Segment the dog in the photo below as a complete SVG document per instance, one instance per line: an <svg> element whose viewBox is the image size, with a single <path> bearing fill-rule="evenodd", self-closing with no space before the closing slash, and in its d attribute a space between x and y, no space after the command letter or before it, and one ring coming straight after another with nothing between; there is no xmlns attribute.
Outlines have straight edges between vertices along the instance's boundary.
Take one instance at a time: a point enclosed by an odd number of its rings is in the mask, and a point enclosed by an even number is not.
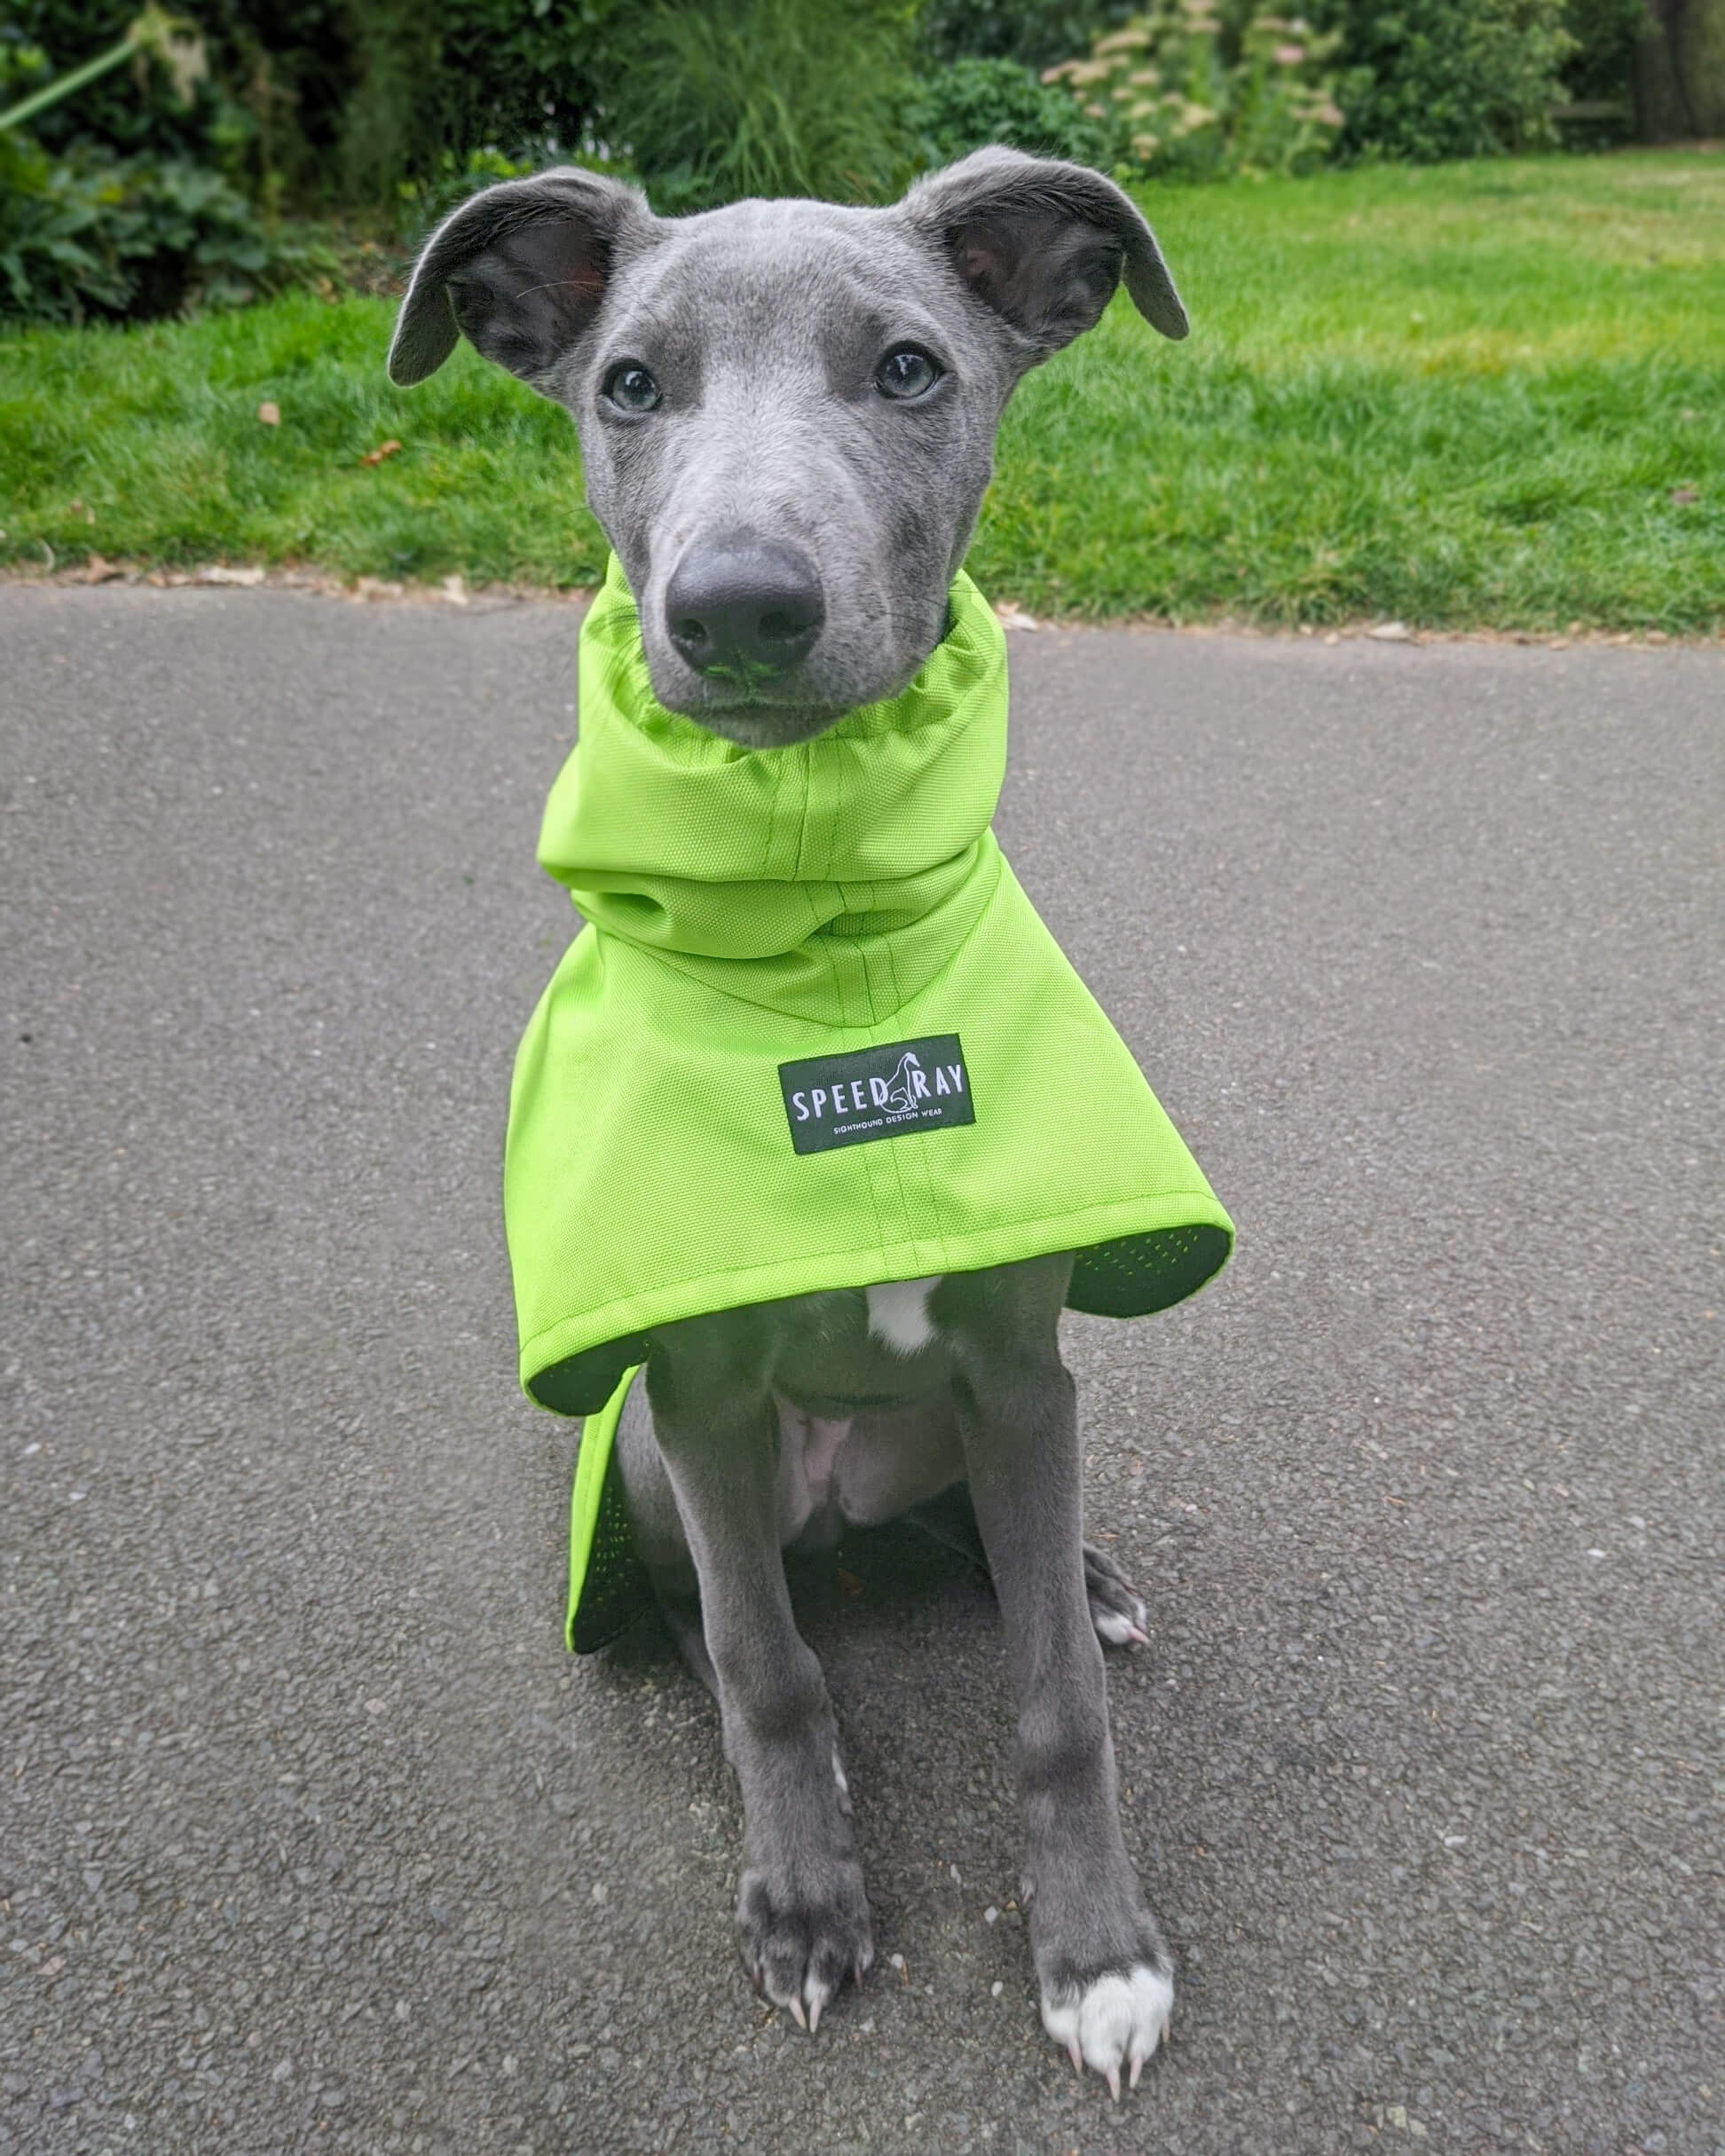
<svg viewBox="0 0 1725 2156"><path fill-rule="evenodd" d="M1170 339L1186 334L1186 316L1152 232L1126 194L1093 170L994 147L923 179L887 209L759 200L667 221L625 185L572 168L493 186L463 203L425 243L403 303L388 364L399 386L430 375L461 336L574 416L589 499L633 594L653 698L721 741L770 758L907 691L949 632L950 598L991 472L996 423L1022 375L1095 325L1122 280L1140 315ZM651 1326L634 1345L645 1371L622 1406L615 1451L634 1543L687 1660L716 1698L745 1814L737 1923L754 1984L812 2033L846 1979L862 1979L874 1951L831 1703L788 1601L781 1551L907 1514L947 1492L965 1492L996 1593L1019 1701L1018 1766L1027 1838L1022 1888L1045 2026L1078 2068L1134 2085L1169 2026L1173 1966L1122 1838L1101 1646L1145 1642L1146 1608L1119 1569L1083 1540L1076 1398L1056 1336L1075 1264L1069 1249L1002 1264L753 1302ZM886 1137L918 1099L924 1065L910 1049L884 1076Z"/></svg>

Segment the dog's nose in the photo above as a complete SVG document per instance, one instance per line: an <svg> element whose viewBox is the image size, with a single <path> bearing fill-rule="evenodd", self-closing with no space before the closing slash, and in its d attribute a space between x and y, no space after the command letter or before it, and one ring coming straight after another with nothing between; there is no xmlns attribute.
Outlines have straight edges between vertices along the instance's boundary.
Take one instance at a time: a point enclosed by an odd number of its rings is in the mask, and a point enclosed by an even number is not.
<svg viewBox="0 0 1725 2156"><path fill-rule="evenodd" d="M666 629L674 646L691 669L711 677L759 680L786 673L812 649L824 618L823 600L816 565L798 548L738 534L699 544L686 554L670 579L666 596Z"/></svg>

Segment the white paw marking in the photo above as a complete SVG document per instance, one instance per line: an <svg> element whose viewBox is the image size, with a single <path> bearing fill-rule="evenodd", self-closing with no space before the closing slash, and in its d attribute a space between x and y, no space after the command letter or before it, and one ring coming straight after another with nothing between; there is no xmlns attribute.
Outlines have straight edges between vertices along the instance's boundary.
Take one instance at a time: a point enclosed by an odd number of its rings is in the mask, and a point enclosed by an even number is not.
<svg viewBox="0 0 1725 2156"><path fill-rule="evenodd" d="M926 1309L926 1297L942 1276L872 1285L865 1289L870 1334L895 1351L909 1356L932 1342L935 1334Z"/></svg>
<svg viewBox="0 0 1725 2156"><path fill-rule="evenodd" d="M1136 2087L1143 2066L1166 2034L1174 1996L1171 1978L1140 1963L1127 1976L1111 1972L1098 1979L1078 1996L1059 1999L1044 1995L1041 2009L1044 2029L1065 2048L1079 2072L1086 2066L1105 2078L1115 2100L1119 2100L1121 2066L1128 2066L1130 2085Z"/></svg>
<svg viewBox="0 0 1725 2156"><path fill-rule="evenodd" d="M1092 1604L1094 1627L1100 1638L1111 1645L1123 1646L1133 1637L1134 1628L1130 1620L1122 1614Z"/></svg>

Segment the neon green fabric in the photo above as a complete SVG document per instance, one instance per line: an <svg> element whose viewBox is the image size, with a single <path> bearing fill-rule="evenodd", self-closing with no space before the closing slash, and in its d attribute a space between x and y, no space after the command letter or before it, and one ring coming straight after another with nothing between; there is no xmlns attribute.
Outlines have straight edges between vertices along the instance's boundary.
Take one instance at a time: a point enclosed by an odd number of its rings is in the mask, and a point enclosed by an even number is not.
<svg viewBox="0 0 1725 2156"><path fill-rule="evenodd" d="M792 748L748 751L664 709L652 698L633 601L615 562L580 633L580 740L551 790L539 857L587 917L531 1019L516 1060L505 1166L506 1218L517 1302L522 1383L541 1405L613 1421L650 1328L694 1315L809 1292L977 1269L1060 1250L1077 1252L1069 1304L1104 1315L1137 1316L1191 1294L1226 1261L1233 1226L1122 1043L1036 915L989 830L1004 770L1007 704L1004 638L993 612L964 575L953 586L949 631L907 690ZM583 1460L591 1503L601 1509L604 1463Z"/></svg>

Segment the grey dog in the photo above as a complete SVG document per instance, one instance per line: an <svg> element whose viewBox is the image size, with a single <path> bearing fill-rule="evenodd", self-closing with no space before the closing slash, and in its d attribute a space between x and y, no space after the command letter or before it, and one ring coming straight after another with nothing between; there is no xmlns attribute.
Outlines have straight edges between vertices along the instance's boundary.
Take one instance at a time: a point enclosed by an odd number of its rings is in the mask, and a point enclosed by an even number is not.
<svg viewBox="0 0 1725 2156"><path fill-rule="evenodd" d="M462 205L430 238L417 264L389 359L397 383L415 383L440 366L460 335L574 415L591 506L626 571L657 698L721 736L768 754L907 686L944 633L949 590L973 531L1003 408L1021 375L1095 324L1122 279L1140 314L1170 338L1185 335L1186 317L1150 229L1125 194L1094 171L995 147L923 180L891 209L761 201L666 221L627 187L577 169L494 186ZM1056 1337L1073 1262L1059 1255L989 1271L742 1308L658 1329L618 1435L618 1456L637 1542L689 1662L715 1695L744 1804L745 1851L736 1917L753 1980L811 2031L847 1975L861 1980L873 1951L833 1713L818 1662L796 1630L781 1555L965 1490L998 1598L1020 1704L1018 1761L1028 1843L1022 1884L1046 2029L1120 2094L1166 2033L1172 1965L1122 1843L1099 1641L1142 1641L1145 1609L1116 1569L1082 1541L1081 1454L1074 1388Z"/></svg>

